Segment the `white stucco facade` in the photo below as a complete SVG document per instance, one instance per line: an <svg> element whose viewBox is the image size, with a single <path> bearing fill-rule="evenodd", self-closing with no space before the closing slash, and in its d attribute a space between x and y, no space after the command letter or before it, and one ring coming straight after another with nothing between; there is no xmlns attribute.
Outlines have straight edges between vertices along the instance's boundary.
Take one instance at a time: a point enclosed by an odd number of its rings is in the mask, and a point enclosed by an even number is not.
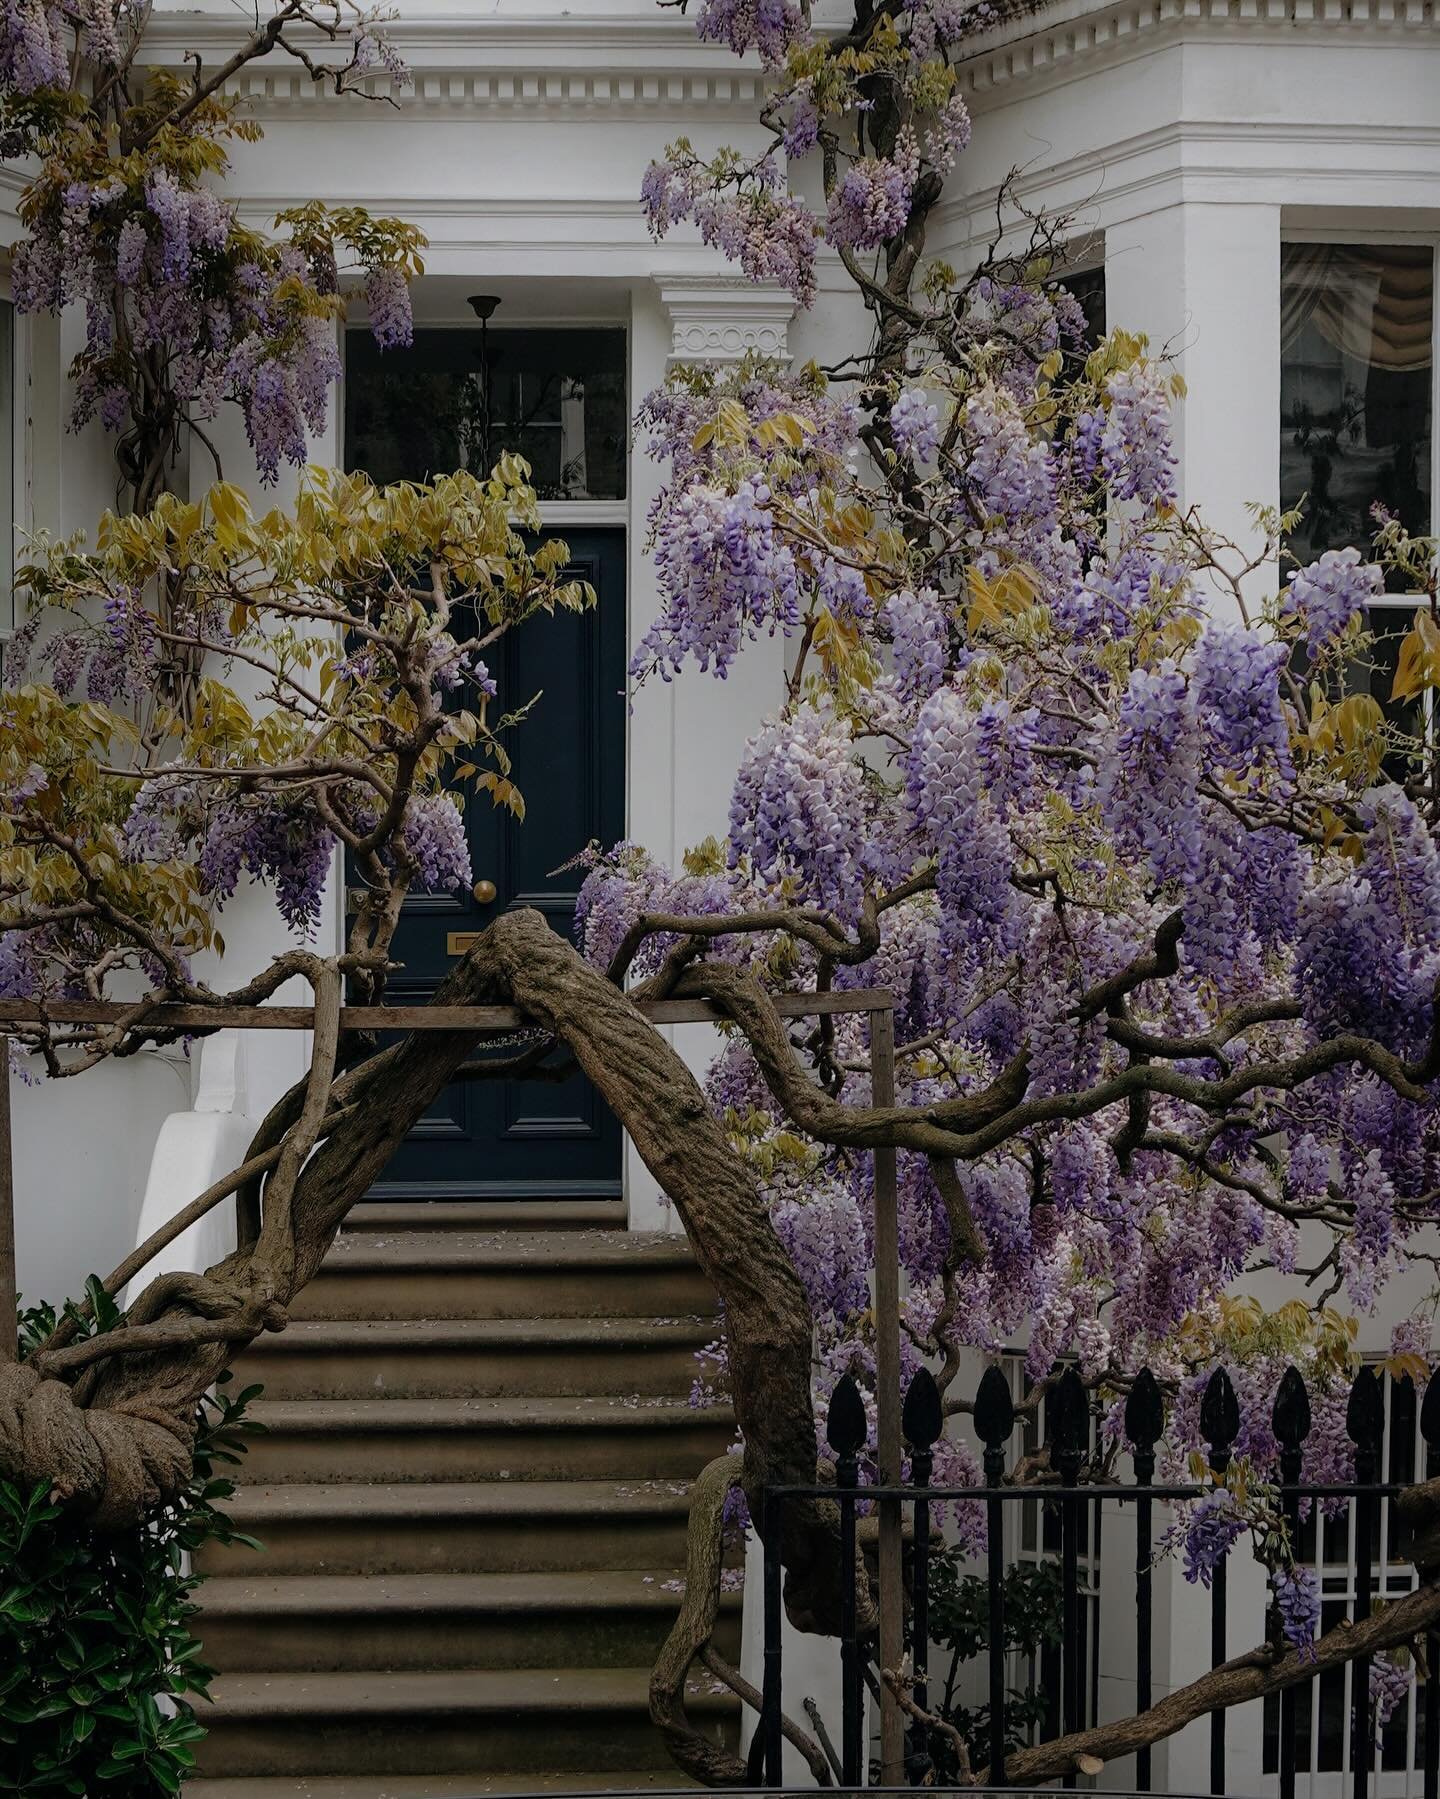
<svg viewBox="0 0 1440 1799"><path fill-rule="evenodd" d="M1088 262L1104 261L1108 323L1143 332L1173 355L1190 388L1177 420L1183 494L1225 531L1246 533L1248 503L1279 501L1282 241L1440 244L1440 21L1434 0L1061 0L1000 19L972 46L961 80L976 126L932 231L932 249L963 266L990 238L999 191L1012 172L1029 208L1071 214ZM695 40L692 22L637 0L401 0L394 36L415 80L394 106L316 94L299 64L271 60L244 77L265 141L236 150L234 188L251 223L313 196L407 217L431 240L414 303L421 324L468 324L467 296L478 289L501 296L504 318L532 323L625 325L631 409L675 359L735 358L748 349L827 361L857 310L839 265L824 262L817 305L799 317L784 294L745 285L692 236L652 242L636 199L646 162L682 133L699 147L757 144L761 72ZM68 1083L15 1087L19 1279L28 1298L59 1298L117 1262L166 1209L190 1196L184 1173L205 1177L300 1068L304 1045L269 1033L239 1051L224 1040L193 1058L152 1051ZM746 737L781 694L782 646L752 645L724 684L698 676L641 690L628 717L626 833L667 861L724 824L731 776ZM17 517L61 532L88 527L114 490L101 434L64 435L62 371L78 327L22 320L17 354L25 377L17 429ZM548 522L626 527L628 643L638 643L656 610L644 520L661 474L634 445L625 501L557 505ZM251 892L227 914L226 984L242 979L286 939L270 904ZM210 62L236 31L233 7L162 5L156 35L176 53L199 46ZM1209 1657L1197 1596L1179 1584L1162 1596L1174 1684ZM1172 1790L1201 1789L1204 1736L1190 1731L1168 1753ZM632 1156L626 1172L632 1227L661 1220L654 1185ZM242 432L228 419L218 438L230 478L254 479ZM5 172L0 202L12 238L17 181ZM337 942L344 923L338 880L324 931ZM340 459L335 421L315 460ZM1125 1707L1124 1675L1116 1673L1106 1711ZM705 1033L695 1029L684 1046L702 1059ZM1250 1617L1236 1620L1237 1642L1257 1634Z"/></svg>

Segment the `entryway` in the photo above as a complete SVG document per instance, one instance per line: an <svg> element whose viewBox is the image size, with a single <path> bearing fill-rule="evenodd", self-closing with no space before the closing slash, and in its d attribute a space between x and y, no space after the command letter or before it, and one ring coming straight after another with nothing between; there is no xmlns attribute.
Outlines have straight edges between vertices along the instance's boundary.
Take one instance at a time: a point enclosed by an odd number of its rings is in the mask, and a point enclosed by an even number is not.
<svg viewBox="0 0 1440 1799"><path fill-rule="evenodd" d="M368 332L352 333L347 354L346 462L380 481L419 479L460 466L483 474L506 449L523 455L532 466L536 492L562 515L554 530L572 551L567 574L594 586L599 605L585 616L536 617L499 640L487 661L499 689L496 711L530 710L504 737L525 802L523 820L474 791L464 810L475 884L472 893L410 896L393 947L402 969L387 985L391 1004L424 1004L472 938L507 907L534 907L569 937L583 870L567 866L592 841L608 846L624 835L626 600L624 526L572 522L575 509L613 508L624 499L628 441L624 330L611 327L491 328L494 304L475 297L482 325L418 331L413 349L377 353ZM609 1200L621 1195L622 1133L592 1086L579 1076L562 1084L469 1082L447 1088L419 1123L370 1197L378 1201Z"/></svg>

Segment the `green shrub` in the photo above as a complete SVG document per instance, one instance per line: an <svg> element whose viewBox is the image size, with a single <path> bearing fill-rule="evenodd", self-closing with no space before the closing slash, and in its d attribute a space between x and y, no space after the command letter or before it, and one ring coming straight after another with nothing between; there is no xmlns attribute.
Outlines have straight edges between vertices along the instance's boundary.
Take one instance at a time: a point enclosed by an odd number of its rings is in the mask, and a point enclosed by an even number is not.
<svg viewBox="0 0 1440 1799"><path fill-rule="evenodd" d="M939 1547L931 1564L930 1606L931 1642L950 1652L938 1703L932 1686L932 1710L960 1733L973 1765L983 1765L989 1757L990 1708L987 1702L969 1708L958 1699L957 1690L963 1665L988 1654L991 1626L990 1594L987 1578L965 1571L966 1553L954 1546ZM1010 1563L1004 1574L1005 1645L1007 1652L1038 1662L1046 1651L1057 1651L1061 1642L1062 1592L1058 1563L1048 1560ZM1038 1686L1007 1687L1004 1710L1006 1754L1034 1740L1034 1730L1045 1723L1051 1699L1042 1680ZM941 1732L931 1732L929 1745L940 1786L957 1782L961 1774L953 1742Z"/></svg>
<svg viewBox="0 0 1440 1799"><path fill-rule="evenodd" d="M237 1462L254 1427L243 1416L258 1387L229 1397L222 1388L201 1408L192 1481L175 1503L160 1509L138 1530L108 1536L86 1529L53 1503L43 1482L30 1491L0 1480L0 1792L74 1794L89 1799L148 1799L177 1792L195 1763L195 1744L207 1734L193 1712L213 1676L190 1629L199 1577L187 1571L186 1557L207 1543L252 1542L232 1530L217 1506L234 1488L216 1469ZM49 1307L29 1311L20 1320L21 1357L43 1342L55 1322ZM82 1330L109 1329L118 1316L93 1279L86 1287L95 1311Z"/></svg>

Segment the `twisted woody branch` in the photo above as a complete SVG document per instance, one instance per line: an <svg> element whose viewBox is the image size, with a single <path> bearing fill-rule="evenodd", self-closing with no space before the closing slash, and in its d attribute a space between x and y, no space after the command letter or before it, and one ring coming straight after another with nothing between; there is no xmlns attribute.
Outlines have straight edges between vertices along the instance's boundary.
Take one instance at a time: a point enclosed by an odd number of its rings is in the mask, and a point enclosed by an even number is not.
<svg viewBox="0 0 1440 1799"><path fill-rule="evenodd" d="M106 1528L130 1527L186 1480L192 1420L199 1398L243 1345L262 1331L284 1329L289 1305L317 1270L350 1206L367 1190L439 1091L477 1056L478 1033L419 1032L337 1074L345 1049L338 1030L339 971L319 959L308 969L317 997L317 1055L307 1080L277 1109L284 1122L263 1128L243 1165L178 1216L177 1223L266 1173L259 1235L201 1276L164 1276L146 1289L117 1330L71 1345L58 1336L25 1365L0 1371L0 1476L44 1483ZM628 1131L647 1166L675 1203L699 1262L723 1303L733 1394L744 1449L740 1477L756 1511L765 1486L815 1481L810 1308L747 1170L683 1062L631 999L552 932L539 913L514 911L489 927L435 995L437 1006L516 1005L570 1052ZM712 1000L742 1029L778 1101L816 1140L855 1148L890 1143L921 1150L943 1167L985 1137L990 1121L1024 1113L1024 1067L1010 1069L962 1108L850 1108L835 1101L801 1068L771 997L752 979L723 964L694 964L676 984L675 993ZM833 1506L795 1504L783 1520L787 1610L801 1629L834 1630L838 1591L838 1536ZM675 1707L676 1670L709 1648L704 1580L685 1619L685 1657L673 1645L656 1678L657 1708L680 1759L693 1773L733 1781ZM1224 1680L1169 1700L1114 1741L1156 1740L1215 1703L1260 1694L1301 1675L1288 1664L1224 1672ZM1405 1640L1412 1609L1424 1623L1440 1609L1429 1588L1406 1609L1388 1608L1380 1632L1325 1640L1326 1658ZM1064 1769L1066 1755L1125 1753L1105 1738L1048 1750L1032 1776ZM691 1553L708 1570L718 1509L699 1507ZM1194 1082L1192 1097L1223 1112L1231 1100L1229 1081ZM1268 1069L1267 1080L1303 1079L1313 1059L1308 1054ZM973 1235L957 1182L941 1189L956 1207L959 1241ZM1440 1498L1430 1487L1410 1502L1420 1512ZM112 1287L133 1276L135 1256L112 1276ZM968 1252L960 1251L951 1275L962 1280Z"/></svg>

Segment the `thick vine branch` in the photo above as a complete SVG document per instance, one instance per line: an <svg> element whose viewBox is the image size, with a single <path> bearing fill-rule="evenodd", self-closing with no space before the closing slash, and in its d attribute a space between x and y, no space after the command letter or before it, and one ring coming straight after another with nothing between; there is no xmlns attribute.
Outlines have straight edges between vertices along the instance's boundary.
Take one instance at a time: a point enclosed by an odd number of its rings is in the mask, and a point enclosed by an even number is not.
<svg viewBox="0 0 1440 1799"><path fill-rule="evenodd" d="M1309 1653L1292 1650L1280 1656L1265 1646L1216 1669L1171 1694L1145 1712L1015 1752L1005 1763L1008 1783L1033 1786L1078 1770L1084 1757L1108 1764L1167 1738L1205 1715L1310 1682L1329 1670L1366 1655L1413 1643L1440 1620L1440 1586L1431 1579L1414 1593L1392 1601L1361 1623L1343 1621L1320 1637ZM1440 1504L1440 1490L1434 1482L1419 1490L1430 1507ZM985 1784L989 1769L977 1770L974 1783Z"/></svg>

